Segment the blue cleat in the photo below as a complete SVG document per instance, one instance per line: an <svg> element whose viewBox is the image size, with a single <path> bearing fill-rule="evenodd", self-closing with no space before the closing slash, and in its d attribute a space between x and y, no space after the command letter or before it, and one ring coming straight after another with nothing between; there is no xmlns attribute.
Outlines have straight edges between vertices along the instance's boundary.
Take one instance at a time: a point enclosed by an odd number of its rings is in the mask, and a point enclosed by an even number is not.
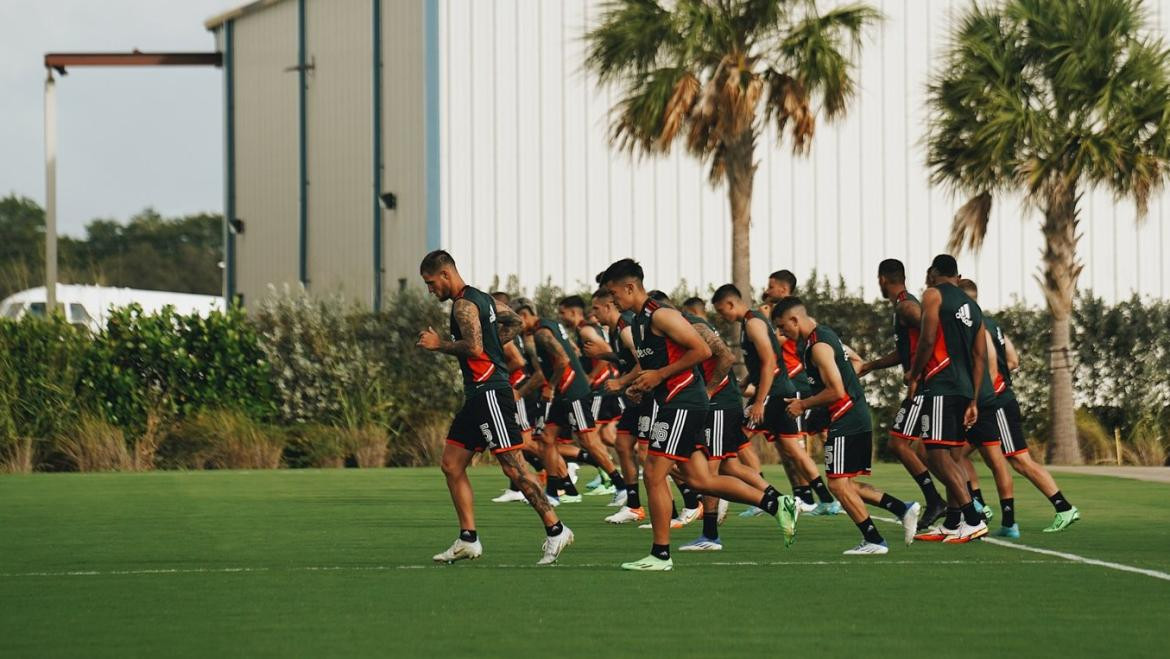
<svg viewBox="0 0 1170 659"><path fill-rule="evenodd" d="M1021 538L1018 524L1014 524L1010 526L1003 526L995 532L995 536L1013 539Z"/></svg>

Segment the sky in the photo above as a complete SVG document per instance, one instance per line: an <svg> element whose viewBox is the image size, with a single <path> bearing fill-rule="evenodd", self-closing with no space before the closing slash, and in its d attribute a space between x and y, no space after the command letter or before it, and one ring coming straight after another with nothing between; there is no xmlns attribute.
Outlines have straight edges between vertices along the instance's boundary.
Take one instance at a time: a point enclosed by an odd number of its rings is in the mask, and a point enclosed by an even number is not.
<svg viewBox="0 0 1170 659"><path fill-rule="evenodd" d="M124 221L149 206L166 216L223 210L223 77L220 68L75 68L57 81L59 158L57 183L59 228L64 235L83 236L85 224L97 217ZM202 26L205 19L241 4L245 0L0 0L0 197L15 193L45 204L43 120L44 57L45 52L108 51L214 51L214 37Z"/></svg>

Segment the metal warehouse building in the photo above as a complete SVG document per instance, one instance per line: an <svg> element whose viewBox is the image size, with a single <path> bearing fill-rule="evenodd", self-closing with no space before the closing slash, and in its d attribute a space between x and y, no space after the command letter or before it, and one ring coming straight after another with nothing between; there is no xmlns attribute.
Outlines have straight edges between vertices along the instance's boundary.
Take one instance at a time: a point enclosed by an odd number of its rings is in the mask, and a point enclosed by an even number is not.
<svg viewBox="0 0 1170 659"><path fill-rule="evenodd" d="M677 149L667 157L637 160L611 150L606 141L613 90L599 89L583 70L583 34L600 12L600 0L259 0L207 21L225 61L226 215L230 220L226 289L250 302L266 296L269 286L302 282L317 295L338 292L376 307L385 295L417 280L417 261L427 249L450 249L470 281L484 288L513 274L527 287L546 280L570 288L590 284L594 274L617 257L632 256L644 262L651 284L669 290L681 279L702 288L730 278L730 226L726 192L708 185L704 167ZM811 156L797 160L768 127L759 141L753 216L752 278L762 284L769 271L786 266L804 277L814 270L874 297L876 264L882 257L901 257L912 272L923 272L932 255L945 247L951 215L963 201L929 185L923 155L925 86L952 24L968 0L870 0L887 18L867 39L858 73L860 92L846 121L819 125ZM1170 294L1164 197L1152 201L1149 220L1138 226L1133 207L1100 192L1082 201L1082 285L1110 298ZM1041 245L1038 216L1008 198L997 203L983 255L960 255L964 273L980 281L981 294L992 307L1017 299L1044 303L1035 281ZM1170 0L1149 4L1163 31L1170 18Z"/></svg>

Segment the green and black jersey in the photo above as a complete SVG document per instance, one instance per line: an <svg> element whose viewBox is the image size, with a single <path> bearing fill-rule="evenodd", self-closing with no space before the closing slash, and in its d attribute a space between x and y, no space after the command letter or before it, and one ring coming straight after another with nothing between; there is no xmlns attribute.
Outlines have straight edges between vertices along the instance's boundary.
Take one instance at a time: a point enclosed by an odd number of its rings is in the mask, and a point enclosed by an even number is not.
<svg viewBox="0 0 1170 659"><path fill-rule="evenodd" d="M565 330L559 323L542 318L533 333L548 331L559 343L567 356L569 363L563 372L559 382L554 382L554 356L545 350L540 341L535 342L540 367L546 379L553 386L555 398L570 401L583 399L591 395L587 377Z"/></svg>
<svg viewBox="0 0 1170 659"><path fill-rule="evenodd" d="M611 332L608 338L612 352L617 355L618 361L616 365L619 373L623 375L632 371L637 364L636 357L621 339L621 333L627 327L632 327L635 316L634 312L624 311L619 317L617 329Z"/></svg>
<svg viewBox="0 0 1170 659"><path fill-rule="evenodd" d="M996 353L997 375L992 385L1001 403L1010 401L1015 399L1010 370L1007 363L1007 355L1006 351L1007 339L997 321L992 317L985 315L983 319L986 330L990 333Z"/></svg>
<svg viewBox="0 0 1170 659"><path fill-rule="evenodd" d="M894 302L893 327L897 352L904 372L909 372L919 339L920 327L916 326L907 326L903 324L897 310L901 303L908 300L920 306L920 303L916 297L904 289L897 297Z"/></svg>
<svg viewBox="0 0 1170 659"><path fill-rule="evenodd" d="M717 410L743 410L743 398L737 382L730 372L725 374L721 382L714 385L715 393L710 400L710 409ZM711 386L711 378L718 360L714 355L700 364L705 386ZM703 325L718 335L716 328L706 319L686 311L682 311L684 317L693 325Z"/></svg>
<svg viewBox="0 0 1170 659"><path fill-rule="evenodd" d="M647 299L634 321L633 335L638 361L644 371L660 369L676 362L687 351L668 337L655 334L652 328L652 315L663 308L674 308L652 299ZM696 366L676 374L659 384L654 391L655 400L661 408L707 410L709 401L699 368Z"/></svg>
<svg viewBox="0 0 1170 659"><path fill-rule="evenodd" d="M939 312L939 321L934 350L926 366L922 394L934 396L958 396L971 400L974 394L972 352L976 335L983 322L982 311L978 304L954 284L944 283L935 287L942 297Z"/></svg>
<svg viewBox="0 0 1170 659"><path fill-rule="evenodd" d="M581 365L586 375L592 378L593 371L597 362L592 358L587 356L585 350L585 343L581 334L581 327L591 327L608 345L609 341L607 330L600 325L593 323L585 323L576 329L576 343L580 356ZM600 391L604 385L605 381L612 377L613 371L609 368L604 368L596 378L590 381L590 387L596 391Z"/></svg>
<svg viewBox="0 0 1170 659"><path fill-rule="evenodd" d="M825 389L825 381L812 356L812 348L818 343L824 343L832 348L835 362L847 396L828 405L830 420L829 433L830 437L848 436L872 431L872 421L862 386L838 336L832 329L819 323L806 341L803 357L805 369L812 383L812 394L815 396Z"/></svg>
<svg viewBox="0 0 1170 659"><path fill-rule="evenodd" d="M767 395L775 397L789 398L794 397L797 391L788 376L787 370L784 366L782 351L779 341L772 327L762 313L751 308L740 322L741 332L741 343L744 353L745 365L748 371L748 384L759 386L761 375L762 361L761 357L747 332L747 324L752 317L763 321L776 359L776 364L771 388Z"/></svg>
<svg viewBox="0 0 1170 659"><path fill-rule="evenodd" d="M450 331L453 342L464 339L453 310L460 300L465 300L475 305L481 330L483 348L480 355L471 357L458 357L464 383L465 397L470 398L488 390L506 388L510 387L507 372L506 362L498 332L496 313L495 300L485 293L470 286L466 286L455 296L450 317Z"/></svg>

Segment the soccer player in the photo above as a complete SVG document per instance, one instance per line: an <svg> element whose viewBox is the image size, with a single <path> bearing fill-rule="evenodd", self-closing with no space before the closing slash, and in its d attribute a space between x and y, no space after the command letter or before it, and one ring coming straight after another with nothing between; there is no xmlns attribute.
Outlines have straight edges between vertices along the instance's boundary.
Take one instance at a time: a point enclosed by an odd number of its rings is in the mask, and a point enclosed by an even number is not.
<svg viewBox="0 0 1170 659"><path fill-rule="evenodd" d="M922 299L922 322L911 368L905 375L910 401L921 393L920 408L923 413L918 416L919 432L926 449L927 465L946 488L948 508L942 525L927 530L917 536L918 540L964 543L986 535L988 530L982 514L977 511L968 489L964 472L951 449L966 445L966 430L978 421L978 401L986 367L986 344L981 308L957 287L959 276L957 263L952 255L943 254L935 257L927 272L927 286Z"/></svg>
<svg viewBox="0 0 1170 659"><path fill-rule="evenodd" d="M445 251L437 250L426 254L420 265L420 274L430 292L442 301L453 300L450 317L450 340L444 339L431 327L420 332L417 346L430 351L437 351L457 357L464 381L465 403L453 419L441 463L460 525L459 536L448 550L434 556L434 561L447 563L481 557L483 549L475 526L473 492L466 470L476 452L491 450L508 478L518 483L527 500L543 521L547 535L538 564L552 564L574 539L572 531L561 522L541 491L538 483L525 469L516 452L523 444L515 419L516 407L508 380L502 347L520 331L521 321L511 310L464 282L452 257Z"/></svg>
<svg viewBox="0 0 1170 659"><path fill-rule="evenodd" d="M885 259L878 266L878 283L882 296L894 305L893 323L896 349L878 359L864 363L857 374L861 377L870 372L901 365L904 374L910 370L912 358L917 346L921 321L921 305L916 297L907 290L905 283L905 267L898 259ZM939 494L929 471L914 443L918 441L917 415L921 410L921 397L904 400L891 429L888 447L919 486L925 500L925 509L919 521L923 531L946 514L946 504Z"/></svg>
<svg viewBox="0 0 1170 659"><path fill-rule="evenodd" d="M706 301L699 297L690 297L685 300L682 305L682 311L690 313L695 316L702 318L706 318Z"/></svg>
<svg viewBox="0 0 1170 659"><path fill-rule="evenodd" d="M625 489L625 482L614 466L608 452L597 433L590 403L592 394L579 359L564 327L558 323L538 317L530 300L518 299L512 305L522 321L525 332L532 337L541 370L553 389L553 398L545 410L543 439L546 447L556 444L549 439L556 438L562 427L569 427L581 446L575 457L578 461L593 465L608 474L615 487ZM567 494L559 498L561 503L581 502L581 496L569 479L561 479Z"/></svg>
<svg viewBox="0 0 1170 659"><path fill-rule="evenodd" d="M788 297L776 302L772 311L775 323L789 340L803 344L802 360L812 383L812 395L806 399L792 396L785 399L787 413L794 418L801 418L807 410L825 408L829 414L828 437L825 450L825 463L832 490L862 534L862 542L856 547L842 552L847 555L879 555L888 553L888 546L865 509L865 504L878 506L901 518L906 545L912 544L916 532L920 505L912 502L908 504L855 479L858 475L869 475L871 468L872 444L872 422L862 386L839 338L833 330L810 318L800 298Z"/></svg>
<svg viewBox="0 0 1170 659"><path fill-rule="evenodd" d="M1000 434L1002 451L1012 468L1031 482L1052 504L1055 510L1055 519L1043 532L1061 532L1080 519L1079 510L1068 502L1051 475L1044 467L1031 458L1023 431L1020 407L1012 387L1011 372L1019 366L1019 357L1014 346L995 319L985 314L983 318L990 347L995 350L989 361L990 376L999 402L994 418ZM1014 496L1001 498L1002 526L995 534L1001 537L1020 538L1020 533L1015 518ZM969 297L977 301L978 291L975 282L964 278L959 285Z"/></svg>
<svg viewBox="0 0 1170 659"><path fill-rule="evenodd" d="M781 455L793 463L797 482L803 480L816 493L822 504L821 514L836 514L835 500L824 483L815 464L801 444L804 437L803 419L790 417L785 411L784 399L797 396L797 391L780 362L782 350L775 332L769 322L760 312L748 307L734 284L725 284L715 291L712 300L715 309L726 321L740 323L741 343L748 372L743 388L754 387L754 396L745 414L745 426L748 431L763 429L768 440L776 444Z"/></svg>
<svg viewBox="0 0 1170 659"><path fill-rule="evenodd" d="M667 479L672 467L677 465L687 483L701 493L755 505L775 516L788 544L795 539L797 513L793 499L772 489L762 491L732 477L711 474L702 448L709 400L698 366L710 356L710 349L693 327L676 309L651 299L644 288L642 267L630 258L612 263L602 276L602 284L611 291L620 309L636 312L633 336L641 371L630 387L634 392L653 396L659 406L651 430L651 442L645 469L645 484L650 503L653 540L650 554L643 559L623 564L623 569L646 571L669 570L673 568L669 545L671 496Z"/></svg>

